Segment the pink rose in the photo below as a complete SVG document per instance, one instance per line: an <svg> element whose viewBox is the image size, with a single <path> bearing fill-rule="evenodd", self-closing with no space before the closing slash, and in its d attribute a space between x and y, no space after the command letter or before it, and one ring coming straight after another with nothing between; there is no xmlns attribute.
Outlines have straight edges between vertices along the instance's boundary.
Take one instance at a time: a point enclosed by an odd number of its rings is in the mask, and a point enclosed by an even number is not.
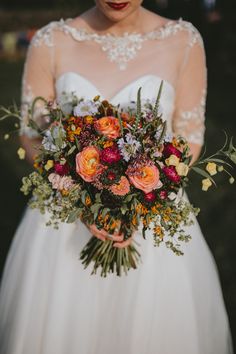
<svg viewBox="0 0 236 354"><path fill-rule="evenodd" d="M69 190L74 186L74 182L70 176L65 176L61 177L61 176L55 173L51 173L48 177L48 179L52 184L52 188L55 189L62 191L63 190Z"/></svg>
<svg viewBox="0 0 236 354"><path fill-rule="evenodd" d="M146 194L157 188L159 184L159 179L160 177L158 168L154 165L152 164L150 165L142 165L138 167L135 175L128 175L130 182L137 188L141 190Z"/></svg>
<svg viewBox="0 0 236 354"><path fill-rule="evenodd" d="M105 136L110 139L115 139L120 136L120 124L118 118L111 116L104 116L96 121L94 125L95 125L96 130L101 134Z"/></svg>
<svg viewBox="0 0 236 354"><path fill-rule="evenodd" d="M117 184L112 185L110 188L111 192L115 195L123 196L130 192L130 185L128 179L124 176L122 176L120 180Z"/></svg>
<svg viewBox="0 0 236 354"><path fill-rule="evenodd" d="M67 190L67 191L71 189L74 185L74 182L70 176L62 176L59 185L59 190Z"/></svg>
<svg viewBox="0 0 236 354"><path fill-rule="evenodd" d="M48 176L48 180L51 182L53 190L54 189L58 189L59 187L61 177L57 174L56 173L52 173Z"/></svg>
<svg viewBox="0 0 236 354"><path fill-rule="evenodd" d="M76 155L76 171L85 181L90 182L94 181L99 174L101 174L105 167L100 164L100 155L99 151L96 147L92 146L89 146L84 148L81 152Z"/></svg>

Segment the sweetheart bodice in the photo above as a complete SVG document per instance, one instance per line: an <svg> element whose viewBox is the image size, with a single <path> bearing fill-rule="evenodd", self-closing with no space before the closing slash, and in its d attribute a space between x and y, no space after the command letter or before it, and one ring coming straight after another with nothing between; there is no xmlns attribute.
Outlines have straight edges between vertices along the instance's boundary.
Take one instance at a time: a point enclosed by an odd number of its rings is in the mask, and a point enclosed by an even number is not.
<svg viewBox="0 0 236 354"><path fill-rule="evenodd" d="M163 118L167 121L168 130L171 131L171 120L174 108L175 90L173 86L168 82L155 75L145 75L138 78L119 90L113 97L104 97L102 93L93 83L83 76L74 72L65 72L57 78L56 83L55 81L56 94L58 98L63 94L71 94L72 92L78 97L82 97L87 99L91 99L97 95L98 95L103 99L108 99L112 104L117 105L119 104L123 107L128 106L130 102L137 100L137 92L140 87L142 88L141 94L143 100L155 100L162 80L163 82L163 88L160 102L163 114Z"/></svg>

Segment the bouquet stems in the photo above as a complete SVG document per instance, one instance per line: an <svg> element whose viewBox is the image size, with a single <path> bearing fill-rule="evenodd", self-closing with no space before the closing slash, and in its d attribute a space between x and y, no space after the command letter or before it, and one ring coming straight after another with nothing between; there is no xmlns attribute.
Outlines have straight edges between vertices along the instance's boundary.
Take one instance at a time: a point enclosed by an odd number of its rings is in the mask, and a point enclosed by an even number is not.
<svg viewBox="0 0 236 354"><path fill-rule="evenodd" d="M102 270L100 274L102 277L106 277L108 273L112 273L116 272L117 276L121 276L123 271L127 276L127 272L132 268L136 269L138 264L141 259L141 255L138 251L135 246L131 244L125 248L121 248L113 247L114 241L110 240L103 241L93 236L85 246L80 254L80 259L84 265L85 270L92 262L93 266L92 274L96 274L98 269Z"/></svg>

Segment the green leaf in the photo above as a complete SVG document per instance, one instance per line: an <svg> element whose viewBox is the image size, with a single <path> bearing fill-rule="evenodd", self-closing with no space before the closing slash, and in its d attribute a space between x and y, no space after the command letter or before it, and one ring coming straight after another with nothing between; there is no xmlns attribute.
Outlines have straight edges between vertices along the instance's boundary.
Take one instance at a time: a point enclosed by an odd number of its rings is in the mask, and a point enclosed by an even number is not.
<svg viewBox="0 0 236 354"><path fill-rule="evenodd" d="M155 104L153 111L153 114L155 118L158 118L158 112L160 100L161 95L163 87L163 80L162 80L160 85L158 93Z"/></svg>
<svg viewBox="0 0 236 354"><path fill-rule="evenodd" d="M101 194L100 193L96 193L95 197L96 203L101 203Z"/></svg>
<svg viewBox="0 0 236 354"><path fill-rule="evenodd" d="M80 152L81 149L81 146L77 137L75 137L75 140L77 148Z"/></svg>
<svg viewBox="0 0 236 354"><path fill-rule="evenodd" d="M89 195L87 191L85 190L84 189L81 193L81 200L84 205L86 205L86 201L85 203L86 200L86 197L90 196Z"/></svg>
<svg viewBox="0 0 236 354"><path fill-rule="evenodd" d="M123 137L123 126L121 118L119 111L117 114L119 122L121 134Z"/></svg>
<svg viewBox="0 0 236 354"><path fill-rule="evenodd" d="M126 203L131 201L135 196L135 194L129 194L125 199L125 201Z"/></svg>
<svg viewBox="0 0 236 354"><path fill-rule="evenodd" d="M156 143L157 146L160 144L165 136L167 128L167 123L165 120L163 123L163 126L161 134L159 138Z"/></svg>
<svg viewBox="0 0 236 354"><path fill-rule="evenodd" d="M76 147L74 144L69 150L67 153L67 156L71 155L74 151L75 151Z"/></svg>
<svg viewBox="0 0 236 354"><path fill-rule="evenodd" d="M139 123L141 119L142 112L141 101L141 86L138 90L137 95L137 107L136 118L135 122L134 131L136 131L138 127Z"/></svg>
<svg viewBox="0 0 236 354"><path fill-rule="evenodd" d="M106 215L110 210L109 208L104 208L102 211L102 217L104 218Z"/></svg>
<svg viewBox="0 0 236 354"><path fill-rule="evenodd" d="M76 221L79 217L82 210L83 209L79 208L75 210L74 210L69 214L67 219L66 222L68 223L72 223Z"/></svg>
<svg viewBox="0 0 236 354"><path fill-rule="evenodd" d="M121 206L120 210L121 210L122 215L125 215L128 210L129 210L127 206L126 205L122 205L124 206Z"/></svg>

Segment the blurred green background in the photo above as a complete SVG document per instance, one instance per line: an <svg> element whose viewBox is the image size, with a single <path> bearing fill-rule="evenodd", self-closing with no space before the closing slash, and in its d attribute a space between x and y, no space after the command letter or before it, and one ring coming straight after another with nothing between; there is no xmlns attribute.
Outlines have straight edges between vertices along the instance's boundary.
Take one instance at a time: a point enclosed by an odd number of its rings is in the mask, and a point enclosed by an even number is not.
<svg viewBox="0 0 236 354"><path fill-rule="evenodd" d="M222 146L224 139L223 129L230 135L236 135L236 27L234 19L236 7L235 1L228 0L217 4L217 8L212 11L206 11L200 1L190 0L186 1L182 0L170 1L167 8L161 3L151 0L143 3L150 9L171 18L182 18L192 21L201 32L204 38L207 56L208 74L208 88L206 129L206 148L209 153ZM213 188L206 193L201 192L201 179L197 177L193 179L188 191L190 199L195 205L201 208L199 219L202 230L215 258L219 271L225 301L230 320L234 341L236 342L236 255L236 210L235 206L236 198L236 190L235 185L229 185L227 177L221 174L217 176L218 188ZM0 221L1 242L0 253L0 272L2 272L7 253L16 228L21 218L27 201L20 192L21 179L31 168L24 162L20 162L17 157L16 151L20 144L16 135L6 142L3 138L4 134L14 127L13 123L0 123L0 184L1 188ZM47 23L51 20L76 16L94 3L90 1L70 0L41 1L37 3L27 0L16 1L2 0L0 7L0 35L8 31L24 30L28 28L37 28ZM14 99L19 105L20 101L21 78L24 60L24 55L7 58L1 55L0 62L0 105L11 105ZM198 259L201 261L201 254Z"/></svg>

